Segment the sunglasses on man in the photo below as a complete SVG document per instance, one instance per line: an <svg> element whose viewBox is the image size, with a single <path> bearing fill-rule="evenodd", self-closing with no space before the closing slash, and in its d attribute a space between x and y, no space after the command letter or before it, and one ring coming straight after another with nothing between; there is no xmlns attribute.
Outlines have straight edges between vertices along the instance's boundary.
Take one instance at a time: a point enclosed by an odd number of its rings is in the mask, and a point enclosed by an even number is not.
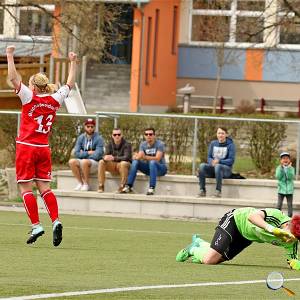
<svg viewBox="0 0 300 300"><path fill-rule="evenodd" d="M118 136L121 136L121 133L120 133L111 134L115 137Z"/></svg>
<svg viewBox="0 0 300 300"><path fill-rule="evenodd" d="M155 134L151 133L146 133L143 135L148 136L153 136Z"/></svg>

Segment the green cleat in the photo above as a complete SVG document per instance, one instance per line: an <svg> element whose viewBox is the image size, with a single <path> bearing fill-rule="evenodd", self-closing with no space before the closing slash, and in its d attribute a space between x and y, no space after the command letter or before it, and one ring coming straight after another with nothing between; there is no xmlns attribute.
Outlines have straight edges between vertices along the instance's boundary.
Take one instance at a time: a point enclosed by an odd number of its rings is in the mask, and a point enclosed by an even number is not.
<svg viewBox="0 0 300 300"><path fill-rule="evenodd" d="M192 244L195 244L192 246L199 246L201 241L202 241L199 234L194 234L192 237Z"/></svg>
<svg viewBox="0 0 300 300"><path fill-rule="evenodd" d="M186 248L185 248L181 250L180 250L176 256L176 261L178 262L182 262L186 261L189 257L190 255Z"/></svg>
<svg viewBox="0 0 300 300"><path fill-rule="evenodd" d="M185 248L179 251L177 255L176 256L176 261L179 262L183 262L187 260L191 255L190 250L194 247L199 247L202 240L201 240L199 235L198 234L194 234L192 237L192 243Z"/></svg>

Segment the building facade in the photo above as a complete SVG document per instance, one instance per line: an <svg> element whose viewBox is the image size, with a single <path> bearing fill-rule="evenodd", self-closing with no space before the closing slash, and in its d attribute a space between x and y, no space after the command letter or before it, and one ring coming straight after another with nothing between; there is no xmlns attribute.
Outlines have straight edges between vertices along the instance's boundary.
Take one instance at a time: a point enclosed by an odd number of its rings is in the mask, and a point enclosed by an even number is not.
<svg viewBox="0 0 300 300"><path fill-rule="evenodd" d="M300 68L300 39L299 18L283 0L115 0L100 1L100 2L123 3L130 6L133 11L132 18L132 38L126 48L131 50L130 61L126 59L125 63L131 63L130 101L129 110L133 112L140 111L162 111L175 106L177 89L189 83L196 88L195 94L213 96L216 89L216 78L220 76L219 96L232 97L235 106L243 100L251 100L261 98L299 100L298 88ZM35 45L33 54L56 52L52 42L53 32L60 29L49 18L49 14L44 14L35 8L29 9L12 6L18 0L5 0L5 3L10 4L9 11L0 8L0 48L4 49L8 40L22 41L28 50L34 41ZM46 10L55 14L61 8L52 4L44 6ZM290 1L296 11L300 12L300 1ZM20 21L18 24L13 16L17 16Z"/></svg>
<svg viewBox="0 0 300 300"><path fill-rule="evenodd" d="M214 96L217 73L221 69L221 82L219 95L232 97L236 106L242 100L250 100L262 98L299 100L300 96L298 89L300 67L299 63L300 49L300 41L299 18L281 0L258 0L254 1L240 0L221 1L197 0L181 1L180 21L179 51L177 73L177 87L181 87L188 83L195 86L197 94ZM296 1L292 1L295 9L300 9Z"/></svg>

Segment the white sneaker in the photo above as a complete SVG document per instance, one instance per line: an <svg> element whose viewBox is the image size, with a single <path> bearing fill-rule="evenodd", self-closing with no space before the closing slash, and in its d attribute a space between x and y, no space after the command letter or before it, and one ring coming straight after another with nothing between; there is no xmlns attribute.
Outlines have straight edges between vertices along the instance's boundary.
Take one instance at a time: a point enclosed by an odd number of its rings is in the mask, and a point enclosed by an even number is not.
<svg viewBox="0 0 300 300"><path fill-rule="evenodd" d="M146 195L154 195L155 193L155 189L152 187L150 187L147 192Z"/></svg>
<svg viewBox="0 0 300 300"><path fill-rule="evenodd" d="M87 184L83 184L81 187L81 191L88 191L89 189L89 185Z"/></svg>
<svg viewBox="0 0 300 300"><path fill-rule="evenodd" d="M77 183L79 184L73 189L76 191L80 191L82 187L82 184L81 183Z"/></svg>

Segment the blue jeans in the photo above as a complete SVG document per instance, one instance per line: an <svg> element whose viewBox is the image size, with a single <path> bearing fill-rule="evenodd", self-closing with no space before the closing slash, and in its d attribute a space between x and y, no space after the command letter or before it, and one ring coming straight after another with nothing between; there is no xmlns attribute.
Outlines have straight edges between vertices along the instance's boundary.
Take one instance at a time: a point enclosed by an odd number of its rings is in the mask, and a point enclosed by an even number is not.
<svg viewBox="0 0 300 300"><path fill-rule="evenodd" d="M156 184L156 180L157 176L164 176L167 172L167 168L165 164L162 164L154 160L148 161L137 160L133 160L131 166L128 177L127 182L127 186L128 184L131 188L132 187L136 178L136 175L138 170L145 174L149 176L150 174L150 187L155 188Z"/></svg>
<svg viewBox="0 0 300 300"><path fill-rule="evenodd" d="M216 190L221 191L222 187L222 179L224 178L228 178L232 175L232 171L231 167L222 164L218 164L214 166L210 165L206 163L202 163L200 164L199 173L199 179L200 189L206 191L205 184L206 177L212 178L216 178Z"/></svg>

